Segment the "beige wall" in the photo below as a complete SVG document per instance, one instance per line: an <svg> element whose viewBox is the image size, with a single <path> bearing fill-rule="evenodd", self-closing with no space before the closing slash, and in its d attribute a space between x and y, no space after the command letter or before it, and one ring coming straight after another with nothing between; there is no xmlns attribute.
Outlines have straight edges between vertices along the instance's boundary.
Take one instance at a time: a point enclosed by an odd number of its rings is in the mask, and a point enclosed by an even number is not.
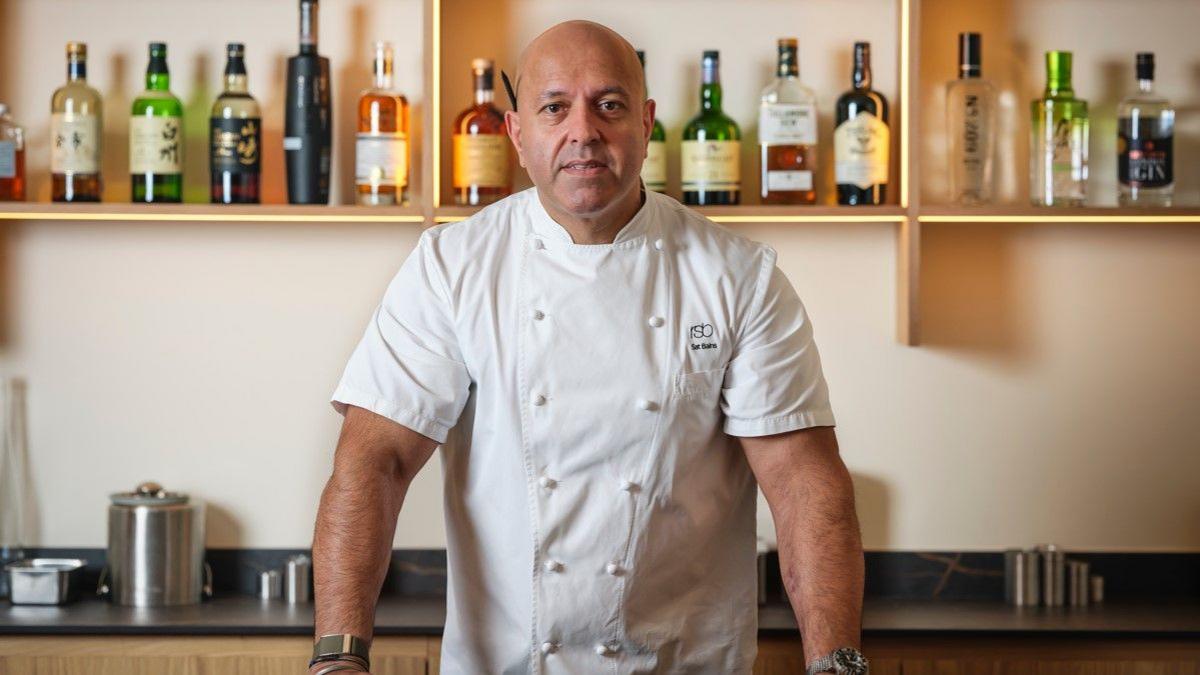
<svg viewBox="0 0 1200 675"><path fill-rule="evenodd" d="M738 232L773 245L813 317L848 463L857 477L866 544L874 549L993 548L1052 540L1074 548L1200 551L1200 231L1193 226L925 225L922 277L923 347L907 348L894 341L895 250L893 225L737 226ZM308 544L318 494L328 470L339 419L326 401L387 281L419 236L418 225L7 223L0 241L0 370L29 380L30 444L37 526L33 544L103 546L107 494L151 477L210 503L210 546L296 547ZM9 0L0 3L1 99L13 102L35 139L30 169L43 172L49 91L62 79L62 42L80 35L93 45L93 80L124 108L144 67L145 41L167 39L175 73L207 52L209 90L215 86L223 40L248 41L252 89L279 117L279 58L293 51L294 11L269 10L264 2L109 2L104 16L83 14L83 1ZM858 0L880 15L836 15L836 2L789 3L761 0L752 4L798 15L786 28L740 16L723 3L725 17L692 31L681 2L664 2L681 27L633 37L650 45L651 80L673 138L692 107L695 53L711 44L723 50L729 107L751 128L754 94L767 80L775 32L801 36L802 72L816 84L826 117L845 76L845 53L823 58L863 34L885 43L896 20L892 1ZM400 520L397 547L443 546L440 467L435 459L418 478ZM1175 95L1193 118L1200 108L1194 84L1200 57L1184 26L1160 21L1156 50L1178 50L1160 69L1192 80ZM354 57L365 71L370 30L358 32L326 2L321 40L345 82ZM359 26L382 27L399 46L421 35L417 3L357 2ZM419 43L399 48L400 86L420 102ZM187 28L234 10L256 13L241 34ZM553 18L542 3L512 2L522 36ZM896 79L880 44L876 56L882 87L894 99ZM1115 39L1088 42L1123 58L1140 46ZM123 92L105 72L119 51L126 54ZM344 121L354 88L335 82ZM123 114L110 113L108 129L122 135ZM1139 7L1191 7L1185 2L1154 0ZM163 12L133 21L135 6ZM349 169L344 151L338 164L343 185ZM276 173L269 194L281 195L282 177ZM353 130L339 125L342 149ZM183 80L177 90L186 100L192 87ZM42 5L71 9L50 16ZM448 51L475 52L468 42Z"/></svg>

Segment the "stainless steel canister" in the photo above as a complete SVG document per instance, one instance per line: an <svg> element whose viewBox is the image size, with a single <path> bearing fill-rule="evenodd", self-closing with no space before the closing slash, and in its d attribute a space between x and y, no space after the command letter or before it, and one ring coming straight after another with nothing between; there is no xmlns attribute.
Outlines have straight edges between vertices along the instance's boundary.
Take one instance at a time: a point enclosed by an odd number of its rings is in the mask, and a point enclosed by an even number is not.
<svg viewBox="0 0 1200 675"><path fill-rule="evenodd" d="M1005 553L1005 585L1006 601L1010 604L1016 606L1035 606L1039 603L1040 597L1039 577L1040 573L1040 554L1034 550L1009 549Z"/></svg>
<svg viewBox="0 0 1200 675"><path fill-rule="evenodd" d="M1042 597L1044 606L1063 606L1065 600L1066 572L1065 557L1063 551L1053 544L1049 544L1040 547L1042 562Z"/></svg>
<svg viewBox="0 0 1200 675"><path fill-rule="evenodd" d="M301 554L289 557L286 563L284 581L284 594L286 601L290 604L307 603L310 599L311 571L311 560L308 556Z"/></svg>
<svg viewBox="0 0 1200 675"><path fill-rule="evenodd" d="M1089 604L1089 575L1090 567L1087 562L1073 560L1068 562L1069 583L1068 592L1068 602L1070 606L1085 607Z"/></svg>
<svg viewBox="0 0 1200 675"><path fill-rule="evenodd" d="M187 495L167 491L157 483L145 482L134 490L111 495L108 518L107 582L102 581L101 591L107 590L113 602L121 605L145 607L197 604L204 593L211 595L211 580L205 584L204 543L204 510L202 504L190 503Z"/></svg>

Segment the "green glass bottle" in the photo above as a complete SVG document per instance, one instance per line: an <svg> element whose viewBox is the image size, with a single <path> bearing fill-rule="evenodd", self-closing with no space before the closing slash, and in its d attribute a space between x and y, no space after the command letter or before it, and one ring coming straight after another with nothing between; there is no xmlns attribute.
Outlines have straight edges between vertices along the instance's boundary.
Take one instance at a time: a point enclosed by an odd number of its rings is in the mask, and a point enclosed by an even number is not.
<svg viewBox="0 0 1200 675"><path fill-rule="evenodd" d="M162 202L177 203L182 201L183 134L182 119L183 107L180 101L170 92L165 43L151 43L149 47L149 63L146 73L146 90L135 99L132 107L130 129L130 167L133 202L157 203Z"/></svg>
<svg viewBox="0 0 1200 675"><path fill-rule="evenodd" d="M666 139L664 127L656 117L654 121L647 149L647 153L641 169L641 177L646 189L659 192L665 192L667 179L665 143ZM643 67L643 73L645 66L645 52L641 50L636 50L637 55Z"/></svg>
<svg viewBox="0 0 1200 675"><path fill-rule="evenodd" d="M740 129L734 120L723 113L721 106L722 90L719 78L719 51L704 51L702 63L702 82L700 92L701 112L685 126L681 148L682 182L684 203L690 205L735 205L739 203L740 191Z"/></svg>
<svg viewBox="0 0 1200 675"><path fill-rule="evenodd" d="M1047 82L1043 98L1032 101L1030 193L1032 204L1039 206L1082 206L1085 202L1088 173L1088 139L1089 127L1087 102L1075 97L1071 82L1072 53L1065 51L1048 51L1045 56Z"/></svg>

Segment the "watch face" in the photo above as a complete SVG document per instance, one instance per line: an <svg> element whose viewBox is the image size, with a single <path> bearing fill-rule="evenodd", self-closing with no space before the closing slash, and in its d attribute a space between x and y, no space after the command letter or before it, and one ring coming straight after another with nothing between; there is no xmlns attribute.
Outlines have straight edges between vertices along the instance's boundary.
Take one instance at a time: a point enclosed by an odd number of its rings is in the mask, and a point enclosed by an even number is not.
<svg viewBox="0 0 1200 675"><path fill-rule="evenodd" d="M840 674L844 673L848 675L865 675L868 671L868 663L865 657L856 650L848 648L842 648L834 652L833 657L835 672Z"/></svg>

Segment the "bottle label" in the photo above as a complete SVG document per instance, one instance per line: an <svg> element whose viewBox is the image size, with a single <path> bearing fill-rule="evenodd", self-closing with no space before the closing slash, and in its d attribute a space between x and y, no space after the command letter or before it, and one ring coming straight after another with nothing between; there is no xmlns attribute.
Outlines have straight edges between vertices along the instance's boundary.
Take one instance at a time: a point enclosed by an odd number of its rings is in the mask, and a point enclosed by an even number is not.
<svg viewBox="0 0 1200 675"><path fill-rule="evenodd" d="M52 113L51 126L51 173L56 174L87 174L99 172L99 118L95 115L83 115L71 112Z"/></svg>
<svg viewBox="0 0 1200 675"><path fill-rule="evenodd" d="M665 142L653 140L648 143L646 160L642 164L641 177L647 189L660 192L665 191L667 178L666 163L666 153Z"/></svg>
<svg viewBox="0 0 1200 675"><path fill-rule="evenodd" d="M889 145L889 130L885 122L868 112L862 112L838 125L834 133L835 156L835 183L853 185L863 189L888 183Z"/></svg>
<svg viewBox="0 0 1200 675"><path fill-rule="evenodd" d="M454 134L453 139L453 188L460 189L472 187L485 188L509 188L509 140L506 134Z"/></svg>
<svg viewBox="0 0 1200 675"><path fill-rule="evenodd" d="M131 118L130 131L130 174L182 174L182 145L181 118L176 116L156 116L138 115Z"/></svg>
<svg viewBox="0 0 1200 675"><path fill-rule="evenodd" d="M1121 184L1132 187L1145 188L1156 188L1165 187L1173 183L1173 136L1154 138L1147 137L1133 138L1123 130L1118 136L1118 177Z"/></svg>
<svg viewBox="0 0 1200 675"><path fill-rule="evenodd" d="M739 141L708 141L686 140L681 143L682 187L684 191L701 191L738 190L740 185Z"/></svg>
<svg viewBox="0 0 1200 675"><path fill-rule="evenodd" d="M358 133L356 141L356 185L375 186L384 185L402 187L408 185L407 140L404 135L383 135L367 133Z"/></svg>
<svg viewBox="0 0 1200 675"><path fill-rule="evenodd" d="M239 174L254 174L260 172L260 134L261 122L259 118L210 118L210 154L212 171Z"/></svg>
<svg viewBox="0 0 1200 675"><path fill-rule="evenodd" d="M774 103L760 106L759 133L760 144L769 145L815 145L817 141L817 114L814 104L790 104Z"/></svg>
<svg viewBox="0 0 1200 675"><path fill-rule="evenodd" d="M784 170L772 170L767 172L767 188L769 192L788 191L809 191L813 189L813 177L811 171Z"/></svg>
<svg viewBox="0 0 1200 675"><path fill-rule="evenodd" d="M11 141L0 141L0 178L10 179L16 177L16 150L15 143Z"/></svg>

